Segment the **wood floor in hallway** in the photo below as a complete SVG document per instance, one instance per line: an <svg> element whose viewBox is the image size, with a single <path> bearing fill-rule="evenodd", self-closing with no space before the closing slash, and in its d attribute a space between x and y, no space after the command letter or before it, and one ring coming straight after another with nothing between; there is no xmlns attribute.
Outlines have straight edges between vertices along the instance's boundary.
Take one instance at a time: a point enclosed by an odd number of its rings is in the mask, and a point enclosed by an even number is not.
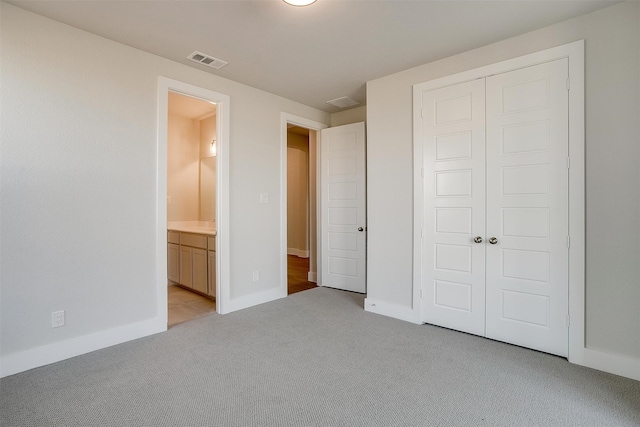
<svg viewBox="0 0 640 427"><path fill-rule="evenodd" d="M212 313L216 312L216 302L211 299L190 291L179 286L173 285L168 287L168 327ZM308 281L309 264L309 258L302 258L288 254L288 295L317 287L316 284Z"/></svg>
<svg viewBox="0 0 640 427"><path fill-rule="evenodd" d="M288 294L292 294L298 292L318 287L315 283L308 281L308 272L310 271L309 264L309 258L302 258L292 255L288 255Z"/></svg>

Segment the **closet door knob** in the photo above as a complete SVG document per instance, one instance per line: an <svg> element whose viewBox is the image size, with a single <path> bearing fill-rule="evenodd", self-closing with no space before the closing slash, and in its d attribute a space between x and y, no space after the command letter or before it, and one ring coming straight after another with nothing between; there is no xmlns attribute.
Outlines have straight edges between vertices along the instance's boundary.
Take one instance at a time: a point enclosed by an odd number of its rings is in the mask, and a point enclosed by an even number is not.
<svg viewBox="0 0 640 427"><path fill-rule="evenodd" d="M472 240L476 243L478 243L478 244L483 242L483 238L481 236L477 236Z"/></svg>
<svg viewBox="0 0 640 427"><path fill-rule="evenodd" d="M489 239L489 243L493 245L494 245L498 243L498 239L496 237L492 237Z"/></svg>
<svg viewBox="0 0 640 427"><path fill-rule="evenodd" d="M364 231L363 227L358 227L358 229L356 229L360 232L363 232Z"/></svg>

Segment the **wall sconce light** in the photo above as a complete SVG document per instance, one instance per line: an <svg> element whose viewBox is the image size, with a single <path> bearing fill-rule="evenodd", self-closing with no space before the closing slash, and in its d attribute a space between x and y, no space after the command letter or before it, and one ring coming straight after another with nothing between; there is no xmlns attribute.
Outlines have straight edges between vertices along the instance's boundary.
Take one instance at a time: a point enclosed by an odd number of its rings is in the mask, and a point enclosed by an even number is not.
<svg viewBox="0 0 640 427"><path fill-rule="evenodd" d="M210 146L210 154L213 154L211 155L216 156L217 147L216 146L216 139L214 138L211 143Z"/></svg>

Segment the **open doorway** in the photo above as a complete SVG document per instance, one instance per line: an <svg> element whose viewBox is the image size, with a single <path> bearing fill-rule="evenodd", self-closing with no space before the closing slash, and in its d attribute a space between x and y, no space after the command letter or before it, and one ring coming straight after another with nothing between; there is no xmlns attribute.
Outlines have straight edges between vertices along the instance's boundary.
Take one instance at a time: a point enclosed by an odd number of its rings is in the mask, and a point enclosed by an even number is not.
<svg viewBox="0 0 640 427"><path fill-rule="evenodd" d="M230 96L160 76L158 82L157 206L157 304L158 316L163 323L168 324L168 286L170 280L191 288L210 300L215 299L215 312L225 314L229 305L230 284L229 188L229 156L228 152L230 119ZM177 95L206 104L214 110L196 115L198 126L204 130L202 138L194 129L193 116L183 120L182 129L176 132L179 140L190 133L198 134L198 144L188 149L195 160L184 166L196 180L188 190L173 188L172 184L168 185L169 153L169 99ZM184 228L169 230L169 220L187 219L196 223L201 229ZM189 199L191 212L188 217L180 218L172 215L180 211L176 205L183 196ZM214 181L201 185L201 173L208 175ZM215 153L215 166L203 165ZM212 200L205 201L202 192L216 195ZM183 271L187 275L181 278Z"/></svg>
<svg viewBox="0 0 640 427"><path fill-rule="evenodd" d="M216 226L215 218L216 206L216 160L217 146L216 123L217 107L216 103L170 91L168 95L167 142L167 203L168 327L216 312L215 248Z"/></svg>
<svg viewBox="0 0 640 427"><path fill-rule="evenodd" d="M319 131L326 128L325 124L282 112L281 122L281 212L283 212L281 226L281 296L285 297L289 294L312 288L320 284L319 265L317 259L318 252L317 217L317 176Z"/></svg>
<svg viewBox="0 0 640 427"><path fill-rule="evenodd" d="M316 287L315 278L315 258L312 267L311 252L312 242L316 241L317 234L315 216L316 190L315 161L315 150L311 151L310 146L315 147L316 132L300 126L289 124L287 128L287 295Z"/></svg>

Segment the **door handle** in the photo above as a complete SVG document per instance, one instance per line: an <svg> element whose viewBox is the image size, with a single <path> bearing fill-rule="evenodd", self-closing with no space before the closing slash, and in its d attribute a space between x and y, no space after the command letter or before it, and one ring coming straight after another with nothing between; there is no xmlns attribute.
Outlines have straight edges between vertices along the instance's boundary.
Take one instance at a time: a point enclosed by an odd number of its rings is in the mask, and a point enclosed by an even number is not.
<svg viewBox="0 0 640 427"><path fill-rule="evenodd" d="M492 237L489 239L489 243L493 245L494 245L498 243L498 239L496 237Z"/></svg>
<svg viewBox="0 0 640 427"><path fill-rule="evenodd" d="M364 231L363 227L358 227L358 229L356 229L360 232L363 232Z"/></svg>
<svg viewBox="0 0 640 427"><path fill-rule="evenodd" d="M476 243L478 243L478 244L483 242L483 238L481 236L477 236L472 240Z"/></svg>

